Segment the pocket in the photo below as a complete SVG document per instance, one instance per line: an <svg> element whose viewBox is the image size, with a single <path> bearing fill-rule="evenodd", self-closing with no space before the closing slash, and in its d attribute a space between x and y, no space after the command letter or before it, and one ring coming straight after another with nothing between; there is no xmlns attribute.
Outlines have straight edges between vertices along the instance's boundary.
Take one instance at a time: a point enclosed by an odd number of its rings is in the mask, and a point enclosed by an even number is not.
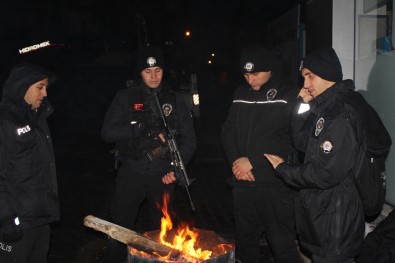
<svg viewBox="0 0 395 263"><path fill-rule="evenodd" d="M302 193L300 204L298 204L298 218L297 220L298 232L302 241L315 246L324 246L330 242L333 217L335 213L335 209L330 205L331 203L333 192L331 191L313 190L309 190Z"/></svg>

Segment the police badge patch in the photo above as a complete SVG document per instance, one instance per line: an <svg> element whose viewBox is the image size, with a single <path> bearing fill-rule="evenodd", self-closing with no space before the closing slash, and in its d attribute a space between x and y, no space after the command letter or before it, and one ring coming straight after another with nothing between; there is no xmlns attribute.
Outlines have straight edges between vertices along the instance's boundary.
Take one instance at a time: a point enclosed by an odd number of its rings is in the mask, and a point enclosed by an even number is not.
<svg viewBox="0 0 395 263"><path fill-rule="evenodd" d="M156 59L154 57L151 57L147 58L147 64L151 67L155 66L156 64Z"/></svg>
<svg viewBox="0 0 395 263"><path fill-rule="evenodd" d="M251 72L254 68L254 64L252 62L248 62L244 65L244 69L248 72Z"/></svg>
<svg viewBox="0 0 395 263"><path fill-rule="evenodd" d="M267 100L270 101L274 99L277 93L277 90L275 89L270 89L266 94Z"/></svg>
<svg viewBox="0 0 395 263"><path fill-rule="evenodd" d="M172 105L168 103L166 103L162 105L163 112L166 117L167 117L171 114L172 110Z"/></svg>
<svg viewBox="0 0 395 263"><path fill-rule="evenodd" d="M329 140L325 140L320 146L321 150L326 154L328 154L332 151L334 147L333 143Z"/></svg>
<svg viewBox="0 0 395 263"><path fill-rule="evenodd" d="M321 117L317 122L316 124L315 135L316 136L318 136L320 134L324 127L324 118Z"/></svg>

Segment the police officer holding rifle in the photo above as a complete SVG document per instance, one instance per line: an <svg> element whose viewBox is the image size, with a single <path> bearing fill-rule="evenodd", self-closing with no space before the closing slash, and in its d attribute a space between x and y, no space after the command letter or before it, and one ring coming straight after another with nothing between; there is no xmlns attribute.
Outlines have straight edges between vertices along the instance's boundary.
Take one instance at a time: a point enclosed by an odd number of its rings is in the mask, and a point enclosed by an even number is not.
<svg viewBox="0 0 395 263"><path fill-rule="evenodd" d="M183 98L172 90L170 86L163 79L164 60L162 54L158 49L151 47L140 49L137 60L137 69L141 77L141 82L133 84L129 87L118 92L106 114L102 130L102 138L109 143L115 143L115 147L118 152L117 159L119 163L119 167L117 171L116 188L111 208L111 216L114 223L134 230L141 203L146 199L149 209L150 230L160 228L161 211L163 195L166 191L170 194L169 210L171 210L174 191L174 182L178 179L187 189L191 181L186 175L184 163L188 163L192 157L196 147L196 141L192 116ZM111 262L122 262L127 255L126 246L114 240L110 239L106 261Z"/></svg>

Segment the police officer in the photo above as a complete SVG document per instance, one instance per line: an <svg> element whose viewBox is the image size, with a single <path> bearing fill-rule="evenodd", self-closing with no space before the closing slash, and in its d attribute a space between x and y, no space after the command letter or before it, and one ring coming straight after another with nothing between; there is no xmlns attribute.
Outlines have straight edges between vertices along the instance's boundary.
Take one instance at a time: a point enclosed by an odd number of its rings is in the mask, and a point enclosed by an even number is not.
<svg viewBox="0 0 395 263"><path fill-rule="evenodd" d="M352 179L356 172L358 156L363 146L362 136L359 132L365 130L360 120L366 118L369 114L360 118L357 109L365 109L366 114L373 111L360 94L354 91L355 87L353 80L343 80L342 68L338 56L333 48L327 47L316 51L306 56L301 63L301 73L304 79L304 84L299 94L298 103L292 118L293 136L297 147L305 153L304 165L289 165L280 157L269 152L265 155L272 164L276 171L287 184L300 189L300 199L297 203L297 228L302 246L312 253L313 263L333 263L337 262L348 263L354 262L354 257L358 255L364 236L364 214L361 199ZM381 141L381 131L378 126L375 134ZM352 101L357 98L358 104L350 103L346 98L350 96Z"/></svg>
<svg viewBox="0 0 395 263"><path fill-rule="evenodd" d="M242 52L240 60L240 69L246 81L236 92L226 121L223 126L222 137L223 145L234 175L229 182L233 185L233 208L236 231L236 258L242 262L255 263L260 262L260 237L264 231L275 261L293 263L298 262L294 216L293 191L286 186L280 179L275 177L270 163L262 157L265 152L275 152L284 158L294 162L293 158L295 151L292 144L289 129L289 121L291 114L291 102L296 100L298 89L284 81L281 76L278 63L273 52L258 43L246 47Z"/></svg>
<svg viewBox="0 0 395 263"><path fill-rule="evenodd" d="M173 172L164 137L162 133L163 121L160 117L158 106L154 94L156 92L166 120L172 130L176 135L176 139L185 165L191 159L196 146L196 142L192 117L183 98L172 90L170 86L163 80L164 59L162 54L158 49L151 47L146 47L139 52L137 60L137 69L141 77L141 81L117 93L105 117L102 129L102 138L109 143L115 143L115 147L119 152L118 159L120 163L116 180L116 189L111 208L111 216L114 223L130 229L134 229L140 206L145 199L149 208L150 230L160 228L161 211L157 204L162 204L164 192L168 192L172 201L175 177ZM127 250L124 245L114 240L110 240L107 258L108 262L121 262L125 259Z"/></svg>
<svg viewBox="0 0 395 263"><path fill-rule="evenodd" d="M13 67L3 87L3 93L0 105L0 250L0 262L9 263L7 262L29 263L46 262L50 244L50 223L58 221L60 217L55 160L50 131L46 119L52 114L53 110L47 99L47 89L55 80L55 75L40 66L30 63L22 63Z"/></svg>

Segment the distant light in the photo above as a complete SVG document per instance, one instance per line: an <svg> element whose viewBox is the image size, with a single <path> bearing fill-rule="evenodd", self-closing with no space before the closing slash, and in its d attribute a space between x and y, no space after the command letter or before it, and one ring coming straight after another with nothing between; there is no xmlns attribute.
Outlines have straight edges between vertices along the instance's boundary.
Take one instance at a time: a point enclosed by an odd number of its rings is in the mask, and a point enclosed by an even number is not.
<svg viewBox="0 0 395 263"><path fill-rule="evenodd" d="M199 94L193 94L193 104L196 106L200 104L199 101Z"/></svg>
<svg viewBox="0 0 395 263"><path fill-rule="evenodd" d="M211 56L214 57L215 55L215 53L211 53Z"/></svg>
<svg viewBox="0 0 395 263"><path fill-rule="evenodd" d="M212 64L212 61L210 60L209 59L208 64Z"/></svg>
<svg viewBox="0 0 395 263"><path fill-rule="evenodd" d="M185 30L185 35L186 37L190 37L191 35L191 33L188 29L186 32Z"/></svg>

